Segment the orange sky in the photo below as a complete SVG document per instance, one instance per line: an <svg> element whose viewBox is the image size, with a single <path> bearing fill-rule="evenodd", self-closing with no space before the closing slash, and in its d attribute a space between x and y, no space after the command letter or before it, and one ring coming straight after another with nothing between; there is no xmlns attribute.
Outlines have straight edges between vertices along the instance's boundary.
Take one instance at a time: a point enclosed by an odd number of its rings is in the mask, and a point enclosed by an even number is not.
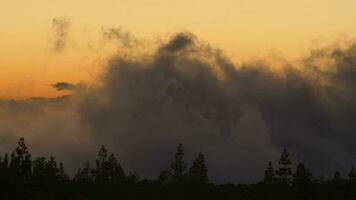
<svg viewBox="0 0 356 200"><path fill-rule="evenodd" d="M242 57L261 56L275 52L281 52L288 57L295 57L306 52L319 42L334 40L344 34L352 37L356 35L356 0L350 0L219 0L182 0L176 1L166 0L72 0L2 0L0 8L0 98L27 98L33 96L55 96L63 94L54 90L50 85L58 81L76 82L91 80L95 77L110 50L103 44L101 36L103 28L116 27L120 26L140 37L151 37L164 36L178 31L187 30L191 31L201 38L224 50L235 59ZM52 18L67 17L70 22L66 48L60 52L53 52L53 32L51 28Z"/></svg>

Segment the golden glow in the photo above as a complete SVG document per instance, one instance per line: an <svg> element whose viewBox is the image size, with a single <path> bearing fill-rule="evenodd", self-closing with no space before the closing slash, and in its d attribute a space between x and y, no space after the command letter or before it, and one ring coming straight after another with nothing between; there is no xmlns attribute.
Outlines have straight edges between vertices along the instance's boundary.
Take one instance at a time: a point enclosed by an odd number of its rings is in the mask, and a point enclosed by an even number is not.
<svg viewBox="0 0 356 200"><path fill-rule="evenodd" d="M223 0L127 0L1 0L0 17L0 98L25 98L33 96L57 96L61 94L49 86L56 81L78 82L93 79L104 55L101 44L101 31L103 27L109 28L121 26L140 37L153 37L157 34L163 35L179 31L190 30L201 38L224 50L235 58L246 56L258 56L270 52L281 52L285 55L293 57L305 52L312 46L315 39L335 38L340 34L355 35L356 0ZM51 19L63 16L69 18L71 23L68 38L68 45L64 52L58 53L53 52L51 48Z"/></svg>

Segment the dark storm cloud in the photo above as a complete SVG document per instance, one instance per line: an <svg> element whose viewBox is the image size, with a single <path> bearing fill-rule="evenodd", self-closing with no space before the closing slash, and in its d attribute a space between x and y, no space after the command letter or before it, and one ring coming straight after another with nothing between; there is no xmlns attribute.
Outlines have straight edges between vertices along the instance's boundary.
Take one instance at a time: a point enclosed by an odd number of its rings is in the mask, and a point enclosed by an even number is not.
<svg viewBox="0 0 356 200"><path fill-rule="evenodd" d="M134 35L120 27L116 28L103 29L103 31L102 35L104 39L111 40L121 43L124 47L133 47L133 45L137 45L137 44L139 41Z"/></svg>
<svg viewBox="0 0 356 200"><path fill-rule="evenodd" d="M322 51L305 59L305 64L301 69L286 63L278 72L269 65L259 62L236 66L218 49L211 48L209 44L200 41L191 33L179 33L158 48L151 58L144 57L132 60L118 56L112 59L103 78L103 87L85 96L81 106L82 119L90 125L96 139L102 143L107 143L117 151L129 168L134 168L146 175L153 176L169 162L177 142L183 142L187 150L188 159L201 149L206 153L212 177L217 181L256 181L267 160L277 160L280 148L285 147L289 148L296 161L303 161L317 173L330 173L334 170L348 169L356 152L356 148L352 144L356 136L352 133L356 128L352 121L356 118L355 91L356 70L354 45L344 49ZM318 59L331 59L330 65L314 66ZM323 72L318 67L327 68Z"/></svg>
<svg viewBox="0 0 356 200"><path fill-rule="evenodd" d="M193 34L189 33L179 33L171 40L166 44L161 47L161 50L164 50L170 52L176 52L184 49L191 45L193 45L195 37Z"/></svg>
<svg viewBox="0 0 356 200"><path fill-rule="evenodd" d="M76 85L66 82L59 82L52 84L52 85L55 89L59 91L63 90L67 90L72 91L76 89Z"/></svg>
<svg viewBox="0 0 356 200"><path fill-rule="evenodd" d="M271 160L276 164L282 147L288 147L295 162L304 162L317 176L322 173L329 175L336 170L345 171L355 162L356 149L355 145L356 115L356 44L341 48L327 48L314 51L297 66L287 63L279 68L262 61L236 65L221 51L200 40L191 33L178 33L165 42L159 43L154 51L144 55L116 55L108 63L97 85L76 87L73 95L60 101L34 100L23 102L0 102L0 123L0 130L2 139L26 135L35 148L37 152L45 151L57 153L67 163L75 165L89 158L100 144L105 144L110 151L114 151L127 171L135 170L143 177L155 178L161 170L167 168L172 159L177 143L182 142L186 151L186 160L191 161L201 149L206 154L211 180L218 182L251 182L260 180L267 161ZM135 42L120 33L118 37L129 44L131 49L137 48ZM71 84L61 83L55 88L66 89L71 88ZM79 150L85 150L82 155Z"/></svg>
<svg viewBox="0 0 356 200"><path fill-rule="evenodd" d="M54 18L52 21L52 29L54 33L54 51L59 52L63 51L66 48L67 44L67 39L69 31L70 26L70 22L68 18L62 17L60 18Z"/></svg>

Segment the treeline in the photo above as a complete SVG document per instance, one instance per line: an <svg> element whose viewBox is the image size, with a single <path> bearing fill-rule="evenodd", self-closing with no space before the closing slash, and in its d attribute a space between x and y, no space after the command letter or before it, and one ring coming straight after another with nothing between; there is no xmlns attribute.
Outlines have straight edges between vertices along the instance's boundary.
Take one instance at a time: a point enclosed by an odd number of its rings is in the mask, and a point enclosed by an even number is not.
<svg viewBox="0 0 356 200"><path fill-rule="evenodd" d="M272 184L279 183L290 184L299 187L309 185L313 183L322 183L326 181L323 175L317 178L313 177L313 175L311 171L304 166L303 162L298 164L294 173L292 171L292 164L290 156L287 150L284 148L282 152L278 163L279 167L276 171L274 169L271 161L268 162L266 169L264 172L263 184ZM356 181L356 171L352 165L351 169L348 175L348 179L352 182ZM343 177L342 177L340 172L336 171L333 177L330 181L343 181Z"/></svg>
<svg viewBox="0 0 356 200"><path fill-rule="evenodd" d="M0 157L0 199L104 199L111 198L138 199L229 199L237 198L242 199L356 199L356 171L352 166L347 178L343 178L340 172L336 172L332 179L327 180L322 176L316 178L304 164L299 163L293 173L291 159L287 150L283 149L275 171L272 162L268 162L261 182L249 185L237 185L229 184L215 185L209 182L208 173L204 154L200 152L190 166L184 159L184 152L182 144L178 145L177 150L168 168L160 173L155 180L140 179L136 172L126 173L117 158L102 145L99 151L93 167L89 161L85 162L82 168L78 169L73 177L69 177L65 172L63 163L57 162L53 156L32 158L23 138L19 138L17 148L10 154L5 154Z"/></svg>

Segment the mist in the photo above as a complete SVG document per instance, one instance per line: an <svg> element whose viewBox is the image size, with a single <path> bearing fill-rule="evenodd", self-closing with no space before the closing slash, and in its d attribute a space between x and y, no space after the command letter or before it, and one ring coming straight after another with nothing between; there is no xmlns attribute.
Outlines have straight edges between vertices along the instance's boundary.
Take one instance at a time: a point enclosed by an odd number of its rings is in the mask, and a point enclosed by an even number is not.
<svg viewBox="0 0 356 200"><path fill-rule="evenodd" d="M53 18L52 22L53 40L53 48L54 52L61 52L65 50L67 46L67 40L70 28L70 21L68 18L64 17L61 17L57 18Z"/></svg>
<svg viewBox="0 0 356 200"><path fill-rule="evenodd" d="M149 52L139 53L140 41L128 32L117 29L110 29L103 32L104 37L119 44L130 52L124 54L120 51L109 59L95 85L82 83L80 88L63 80L53 86L58 90L71 90L73 95L52 99L6 100L0 101L0 137L2 151L14 148L17 137L25 137L34 155L40 155L44 152L49 152L57 157L72 171L88 159L93 159L100 144L106 145L109 151L113 151L126 171L136 171L144 178L156 178L161 170L166 169L173 157L177 144L182 143L185 150L186 160L190 162L201 151L206 155L209 174L213 182L249 183L259 181L263 174L263 170L269 160L276 164L281 150L284 146L290 151L294 163L303 162L317 175L323 174L330 175L336 170L345 172L355 160L356 148L352 143L355 139L356 91L356 46L352 41L345 47L334 46L314 51L297 64L287 62L278 67L262 60L237 65L220 50L201 40L192 33L186 32L179 33L155 43L153 49Z"/></svg>

